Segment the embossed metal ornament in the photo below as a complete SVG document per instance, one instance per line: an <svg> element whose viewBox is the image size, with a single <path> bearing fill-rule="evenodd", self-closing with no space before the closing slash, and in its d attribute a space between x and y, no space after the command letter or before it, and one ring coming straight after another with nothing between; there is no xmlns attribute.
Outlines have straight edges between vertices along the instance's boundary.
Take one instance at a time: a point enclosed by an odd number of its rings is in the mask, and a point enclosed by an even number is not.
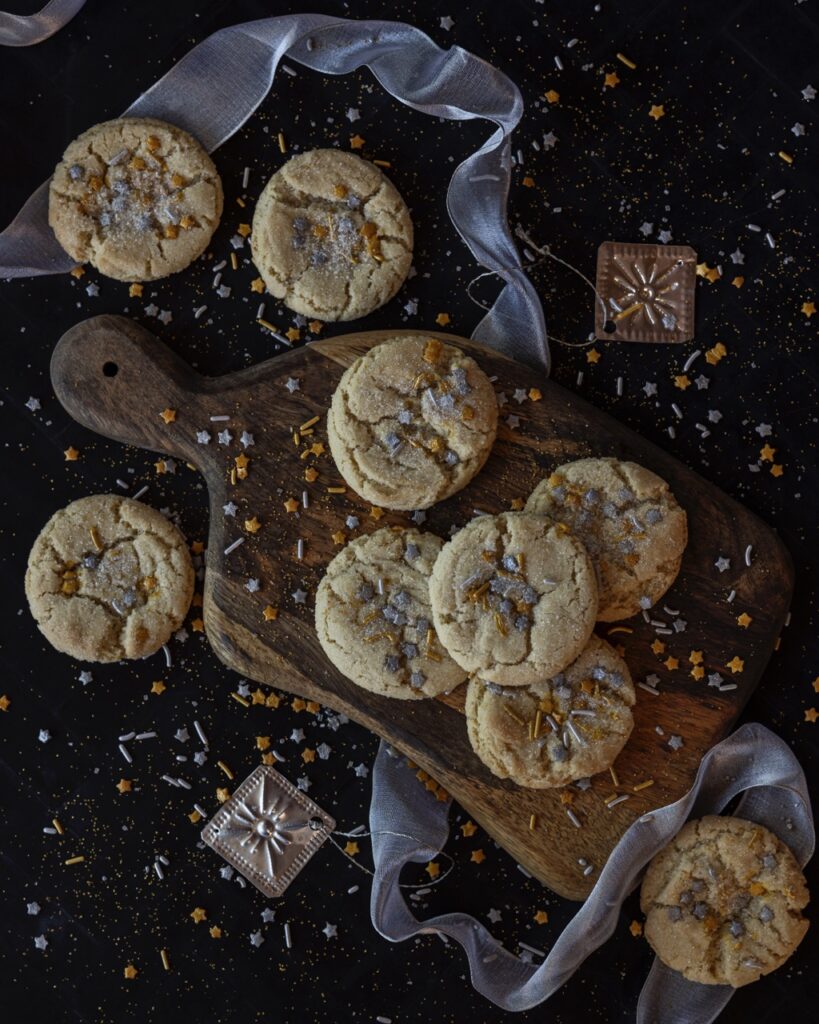
<svg viewBox="0 0 819 1024"><path fill-rule="evenodd" d="M269 897L281 895L335 827L335 821L307 796L271 767L259 765L214 816L202 832L203 841L219 854L264 894Z"/></svg>
<svg viewBox="0 0 819 1024"><path fill-rule="evenodd" d="M606 311L596 304L595 335L598 339L646 342L684 342L692 339L694 334L694 304L696 273L696 252L689 246L604 242L598 250L596 287Z"/></svg>

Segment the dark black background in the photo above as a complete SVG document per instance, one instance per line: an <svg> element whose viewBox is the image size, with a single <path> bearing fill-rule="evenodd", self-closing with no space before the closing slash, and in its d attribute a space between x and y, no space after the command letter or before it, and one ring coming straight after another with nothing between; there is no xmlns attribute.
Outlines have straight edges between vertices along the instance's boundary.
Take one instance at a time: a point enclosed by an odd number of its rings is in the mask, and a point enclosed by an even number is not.
<svg viewBox="0 0 819 1024"><path fill-rule="evenodd" d="M275 139L281 129L294 149L347 143L356 130L365 138L364 156L392 161L391 176L410 204L417 229L416 276L367 326L432 325L437 312L450 312L453 330L469 334L481 314L465 295L465 284L479 272L447 221L442 197L452 167L487 135L487 125L439 123L391 102L365 73L336 81L296 68L296 77L282 75L253 119L214 155L225 185L226 212L210 255L182 274L146 287L143 300L129 300L125 285L89 274L3 283L0 287L2 516L2 692L12 701L0 718L0 863L3 871L0 947L0 1006L3 1021L171 1021L182 1016L223 1021L372 1021L380 1014L396 1023L508 1019L471 990L460 950L431 936L393 947L375 935L368 917L368 879L327 845L276 905L277 921L263 926L261 894L220 878L217 855L197 847L198 828L187 820L194 799L213 810L222 757L241 779L257 762L254 736L266 733L285 755L284 773L311 779L310 794L348 829L366 821L370 782L352 769L372 762L377 740L352 723L332 732L325 716L241 706L228 696L238 681L218 664L200 633L172 643L176 664L166 672L161 655L144 663L93 667L93 683L81 685L78 665L47 647L25 607L22 580L29 546L51 512L81 495L149 483L145 500L177 517L190 540L207 538L206 494L195 472L156 477L151 456L89 435L67 419L50 390L47 365L53 344L66 327L95 312L129 312L207 373L221 373L274 355L276 346L254 323L253 268L244 257L228 301L212 293L210 264L229 255L229 240L281 158ZM510 218L590 276L603 239L642 240L641 224L666 229L724 274L717 282L698 281L697 339L690 345L665 348L598 343L600 362L553 341L554 376L665 447L773 523L790 547L798 572L793 618L744 717L766 723L791 743L815 783L818 725L804 722L804 710L818 703L819 651L816 641L817 401L816 323L800 311L816 294L816 161L811 159L819 102L804 101L800 90L819 81L819 16L812 0L678 3L571 2L419 3L316 3L322 13L411 20L444 46L458 43L497 64L520 85L528 109L515 140L525 156L510 195ZM296 9L285 3L173 0L121 3L92 0L69 26L39 47L1 51L0 220L6 224L80 130L118 114L195 43L222 25ZM511 949L520 940L547 950L574 909L529 879L481 831L468 840L454 827L452 874L420 903L421 911L503 912L493 930ZM628 927L640 913L634 898L625 905L617 932L544 1008L520 1016L522 1020L601 1021L631 1019L652 955ZM736 995L722 1019L766 1021L813 1012L816 927L782 971ZM554 336L584 342L592 325L592 296L572 274L550 262L532 269ZM709 389L675 390L672 380L689 353L723 341L729 354L715 369L699 358L689 376L706 375ZM196 749L172 737L197 717L210 735L211 754L204 768L175 764L174 755ZM304 767L289 732L301 726L310 745L329 742L332 756ZM132 767L116 752L119 733L153 728L160 738L135 747ZM771 424L779 479L759 459L759 423ZM168 789L158 777L174 766L194 782L192 793ZM246 213L236 205L244 166L252 168ZM551 129L559 139L553 150L536 152L530 143ZM151 301L174 315L167 327L144 314ZM172 861L161 883L149 868L158 852ZM67 831L62 838L42 833L56 814ZM114 785L122 775L135 781L134 792L120 797ZM195 905L207 909L208 923L195 925L188 916ZM327 921L338 924L338 938L327 941L320 930ZM603 74L616 70L620 86L603 90ZM261 926L266 942L254 950L248 935ZM293 950L283 948L284 921L291 922ZM654 102L667 112L658 123L647 116ZM161 697L148 692L157 677L168 683ZM168 948L173 970L162 970L159 949ZM615 58L620 50L638 64L633 72ZM63 461L69 444L81 450L78 462ZM549 910L547 926L532 921L538 908ZM136 981L122 977L127 962L140 970ZM550 87L561 93L556 106L542 100ZM403 311L408 298L419 299L417 316ZM646 380L659 385L656 399L643 394ZM205 302L210 312L197 322L191 311ZM63 865L77 852L87 855L82 866ZM31 899L43 907L37 918L25 914ZM351 105L362 114L353 126L344 115ZM746 256L741 267L728 258L739 247ZM44 954L32 942L41 933L49 940ZM34 414L24 404L31 395L43 404Z"/></svg>

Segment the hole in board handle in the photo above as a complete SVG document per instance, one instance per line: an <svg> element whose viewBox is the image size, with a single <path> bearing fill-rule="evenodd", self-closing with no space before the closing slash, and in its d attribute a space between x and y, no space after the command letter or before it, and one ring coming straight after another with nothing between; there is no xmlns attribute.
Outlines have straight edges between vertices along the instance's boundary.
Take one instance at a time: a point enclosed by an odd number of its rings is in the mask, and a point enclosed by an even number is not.
<svg viewBox="0 0 819 1024"><path fill-rule="evenodd" d="M609 334L613 334L617 330L617 326L615 322L609 319L605 321L603 325L603 329L605 333Z"/></svg>
<svg viewBox="0 0 819 1024"><path fill-rule="evenodd" d="M115 362L111 361L106 361L102 367L102 371L105 376L111 378L117 375L119 368Z"/></svg>

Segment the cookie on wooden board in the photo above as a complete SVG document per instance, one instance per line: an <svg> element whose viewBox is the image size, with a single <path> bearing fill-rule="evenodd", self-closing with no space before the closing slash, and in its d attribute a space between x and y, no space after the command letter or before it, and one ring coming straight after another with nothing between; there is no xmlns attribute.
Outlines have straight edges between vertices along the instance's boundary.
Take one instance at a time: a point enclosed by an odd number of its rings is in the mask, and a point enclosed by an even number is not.
<svg viewBox="0 0 819 1024"><path fill-rule="evenodd" d="M769 830L755 823L734 817L708 816L687 822L673 840L650 862L641 888L641 908L646 917L645 936L661 960L691 981L741 987L780 967L796 949L810 925L801 912L810 900L805 878L791 850Z"/></svg>
<svg viewBox="0 0 819 1024"><path fill-rule="evenodd" d="M333 149L316 149L293 157L271 176L260 197L253 216L252 245L253 259L270 293L297 313L327 321L348 321L365 315L392 299L406 278L412 262L413 228L408 209L396 188L375 165L351 153Z"/></svg>
<svg viewBox="0 0 819 1024"><path fill-rule="evenodd" d="M370 349L346 370L335 390L327 420L328 440L336 466L346 482L367 501L386 508L406 510L426 508L462 489L484 465L495 438L497 426L497 402L491 383L475 361L455 347L423 334L390 340Z"/></svg>
<svg viewBox="0 0 819 1024"><path fill-rule="evenodd" d="M496 776L510 779L522 786L532 788L555 788L606 770L612 765L628 739L633 727L632 707L635 702L635 692L627 664L608 643L593 635L579 657L562 672L526 687L500 687L477 678L470 681L466 701L466 716L469 737L474 751Z"/></svg>
<svg viewBox="0 0 819 1024"><path fill-rule="evenodd" d="M184 269L205 250L219 222L223 206L222 183L211 158L197 140L177 126L155 119L122 117L93 126L69 144L52 177L49 194L49 222L61 247L79 263L89 262L107 277L133 282L154 281Z"/></svg>
<svg viewBox="0 0 819 1024"><path fill-rule="evenodd" d="M587 458L559 466L550 476L539 483L526 502L525 510L548 516L567 525L588 550L598 571L600 591L599 620L617 621L651 608L666 592L676 579L687 540L687 518L665 481L640 465L611 458Z"/></svg>
<svg viewBox="0 0 819 1024"><path fill-rule="evenodd" d="M137 501L115 495L96 495L79 499L54 514L38 536L29 556L25 585L29 605L42 633L55 648L79 660L105 662L146 657L156 652L182 624L193 595L194 573L186 542L179 530L156 510Z"/></svg>
<svg viewBox="0 0 819 1024"><path fill-rule="evenodd" d="M432 533L384 528L353 540L330 562L316 592L315 619L318 638L329 659L348 678L365 689L386 696L408 699L426 698L453 689L465 680L466 674L441 648L432 625L429 598L429 575L443 542Z"/></svg>
<svg viewBox="0 0 819 1024"><path fill-rule="evenodd" d="M514 512L476 517L445 545L433 568L430 590L434 622L444 648L467 671L502 686L526 686L556 675L579 656L591 635L597 612L597 586L593 566L583 546L564 527L536 514Z"/></svg>

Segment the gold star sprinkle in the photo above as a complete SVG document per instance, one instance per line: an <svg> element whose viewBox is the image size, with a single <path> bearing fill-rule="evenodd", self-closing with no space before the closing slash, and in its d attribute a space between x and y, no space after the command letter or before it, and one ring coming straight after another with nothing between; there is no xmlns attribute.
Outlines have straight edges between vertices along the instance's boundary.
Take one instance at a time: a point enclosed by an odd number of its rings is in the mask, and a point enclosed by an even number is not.
<svg viewBox="0 0 819 1024"><path fill-rule="evenodd" d="M545 97L550 104L554 104L558 102L560 97L559 93L553 89L551 89L545 93Z"/></svg>
<svg viewBox="0 0 819 1024"><path fill-rule="evenodd" d="M281 698L275 693L272 693L267 696L265 703L267 707L275 709L279 707L280 702Z"/></svg>
<svg viewBox="0 0 819 1024"><path fill-rule="evenodd" d="M541 401L542 397L542 392L537 388L534 387L529 390L528 395L529 399L533 402Z"/></svg>
<svg viewBox="0 0 819 1024"><path fill-rule="evenodd" d="M744 660L735 655L725 666L730 669L733 674L740 673L744 670Z"/></svg>
<svg viewBox="0 0 819 1024"><path fill-rule="evenodd" d="M346 536L343 530L339 530L331 534L331 538L336 546L340 546L344 545L346 540Z"/></svg>
<svg viewBox="0 0 819 1024"><path fill-rule="evenodd" d="M286 332L287 338L292 342L300 340L300 330L295 327L290 327Z"/></svg>
<svg viewBox="0 0 819 1024"><path fill-rule="evenodd" d="M426 873L429 875L430 879L436 878L440 873L440 868L437 862L429 862L425 868Z"/></svg>
<svg viewBox="0 0 819 1024"><path fill-rule="evenodd" d="M689 662L693 665L698 665L702 664L703 660L703 652L696 650L692 650L689 655Z"/></svg>
<svg viewBox="0 0 819 1024"><path fill-rule="evenodd" d="M191 912L190 916L196 924L203 922L207 917L207 913L205 909L200 907L197 907Z"/></svg>
<svg viewBox="0 0 819 1024"><path fill-rule="evenodd" d="M510 506L513 511L518 511L522 510L524 506L524 502L522 498L518 497L511 500Z"/></svg>
<svg viewBox="0 0 819 1024"><path fill-rule="evenodd" d="M350 137L350 147L355 150L361 149L365 145L365 140L359 135L357 134Z"/></svg>
<svg viewBox="0 0 819 1024"><path fill-rule="evenodd" d="M686 374L674 376L674 386L679 389L684 391L690 386L691 382Z"/></svg>
<svg viewBox="0 0 819 1024"><path fill-rule="evenodd" d="M804 720L809 723L814 724L819 717L819 713L815 707L808 708L804 712Z"/></svg>
<svg viewBox="0 0 819 1024"><path fill-rule="evenodd" d="M690 674L694 679L699 681L704 678L705 672L704 668L700 665L696 665L691 669Z"/></svg>
<svg viewBox="0 0 819 1024"><path fill-rule="evenodd" d="M68 273L75 278L79 279L86 274L85 269L81 266L76 266Z"/></svg>
<svg viewBox="0 0 819 1024"><path fill-rule="evenodd" d="M377 521L381 519L385 513L383 509L377 506L371 506L369 514L371 518Z"/></svg>
<svg viewBox="0 0 819 1024"><path fill-rule="evenodd" d="M123 971L124 977L128 980L132 980L137 977L138 971L136 967L132 964L127 964Z"/></svg>
<svg viewBox="0 0 819 1024"><path fill-rule="evenodd" d="M316 755L316 750L309 748L305 748L301 753L302 760L305 764L314 762Z"/></svg>
<svg viewBox="0 0 819 1024"><path fill-rule="evenodd" d="M447 312L442 312L437 315L435 319L437 324L442 327L450 324L451 320L450 316Z"/></svg>
<svg viewBox="0 0 819 1024"><path fill-rule="evenodd" d="M359 847L356 841L348 841L344 848L344 852L350 856L356 856L359 852Z"/></svg>
<svg viewBox="0 0 819 1024"><path fill-rule="evenodd" d="M175 421L177 416L176 410L169 408L165 408L159 415L167 425Z"/></svg>
<svg viewBox="0 0 819 1024"><path fill-rule="evenodd" d="M167 468L165 460L160 460L154 463L154 464L157 475L162 475L167 472Z"/></svg>
<svg viewBox="0 0 819 1024"><path fill-rule="evenodd" d="M304 477L305 481L310 483L315 482L319 475L317 470L313 467L307 467L304 472Z"/></svg>
<svg viewBox="0 0 819 1024"><path fill-rule="evenodd" d="M234 458L235 465L240 469L244 469L249 465L250 461L249 457L248 457L243 453Z"/></svg>
<svg viewBox="0 0 819 1024"><path fill-rule="evenodd" d="M247 223L240 223L237 229L238 234L243 237L248 237L251 233L251 225Z"/></svg>
<svg viewBox="0 0 819 1024"><path fill-rule="evenodd" d="M460 827L464 837L470 837L475 834L477 830L477 826L470 820Z"/></svg>
<svg viewBox="0 0 819 1024"><path fill-rule="evenodd" d="M310 451L313 455L318 456L322 455L325 451L325 445L320 441L314 442L311 446Z"/></svg>
<svg viewBox="0 0 819 1024"><path fill-rule="evenodd" d="M634 919L629 926L630 933L635 937L639 937L643 931L643 927L641 923Z"/></svg>
<svg viewBox="0 0 819 1024"><path fill-rule="evenodd" d="M132 788L132 781L122 778L118 783L116 787L121 794L131 792Z"/></svg>
<svg viewBox="0 0 819 1024"><path fill-rule="evenodd" d="M152 683L151 689L151 693L158 695L162 694L165 691L166 687L165 683L161 680L157 680Z"/></svg>
<svg viewBox="0 0 819 1024"><path fill-rule="evenodd" d="M776 448L771 447L767 442L760 451L760 458L764 461L773 462L773 458L776 452Z"/></svg>
<svg viewBox="0 0 819 1024"><path fill-rule="evenodd" d="M225 787L217 787L216 792L216 797L220 803L224 803L229 800L231 795L230 790Z"/></svg>
<svg viewBox="0 0 819 1024"><path fill-rule="evenodd" d="M744 284L745 278L742 276L737 275L732 279L731 283L735 288L740 289Z"/></svg>
<svg viewBox="0 0 819 1024"><path fill-rule="evenodd" d="M657 121L665 115L664 107L661 103L660 105L652 105L649 112L650 117Z"/></svg>
<svg viewBox="0 0 819 1024"><path fill-rule="evenodd" d="M816 307L814 301L807 301L802 304L801 308L801 312L809 319L816 313Z"/></svg>
<svg viewBox="0 0 819 1024"><path fill-rule="evenodd" d="M204 624L203 619L199 618L192 619L190 624L191 628L194 632L204 632Z"/></svg>
<svg viewBox="0 0 819 1024"><path fill-rule="evenodd" d="M72 446L69 446L64 452L64 460L70 462L79 460L80 451Z"/></svg>
<svg viewBox="0 0 819 1024"><path fill-rule="evenodd" d="M614 88L621 82L616 72L606 73L604 80L604 88Z"/></svg>
<svg viewBox="0 0 819 1024"><path fill-rule="evenodd" d="M753 620L751 616L744 612L737 616L736 620L738 625L743 628L747 628Z"/></svg>
<svg viewBox="0 0 819 1024"><path fill-rule="evenodd" d="M263 617L265 621L273 621L277 620L279 612L278 609L268 604L262 611Z"/></svg>
<svg viewBox="0 0 819 1024"><path fill-rule="evenodd" d="M538 924L544 924L548 923L549 918L548 913L544 910L538 910L534 915L534 921Z"/></svg>
<svg viewBox="0 0 819 1024"><path fill-rule="evenodd" d="M721 278L722 275L717 267L709 269L706 273L706 278L712 283Z"/></svg>
<svg viewBox="0 0 819 1024"><path fill-rule="evenodd" d="M811 684L815 692L819 693L819 676L817 676L812 682ZM0 708L2 705L2 699L0 699Z"/></svg>
<svg viewBox="0 0 819 1024"><path fill-rule="evenodd" d="M221 938L222 934L221 928L217 925L210 926L209 932L210 936L215 939Z"/></svg>
<svg viewBox="0 0 819 1024"><path fill-rule="evenodd" d="M308 322L308 328L312 334L317 334L323 330L324 324L321 320L312 320Z"/></svg>
<svg viewBox="0 0 819 1024"><path fill-rule="evenodd" d="M201 819L201 814L195 809L187 815L192 824L197 824Z"/></svg>
<svg viewBox="0 0 819 1024"><path fill-rule="evenodd" d="M778 478L782 476L784 472L783 466L780 464L773 464L770 470L771 475Z"/></svg>
<svg viewBox="0 0 819 1024"><path fill-rule="evenodd" d="M659 655L665 652L665 644L658 639L654 640L651 645L651 650L655 655Z"/></svg>
<svg viewBox="0 0 819 1024"><path fill-rule="evenodd" d="M482 849L477 849L472 852L470 858L472 862L479 864L485 860L485 855Z"/></svg>
<svg viewBox="0 0 819 1024"><path fill-rule="evenodd" d="M664 662L665 667L670 671L676 670L679 666L679 662L678 659L670 655Z"/></svg>
<svg viewBox="0 0 819 1024"><path fill-rule="evenodd" d="M257 533L260 529L262 524L255 515L253 517L244 521L244 527L247 532L253 534Z"/></svg>
<svg viewBox="0 0 819 1024"><path fill-rule="evenodd" d="M129 297L133 298L137 297L141 297L143 293L143 285L140 283L132 283L129 287Z"/></svg>
<svg viewBox="0 0 819 1024"><path fill-rule="evenodd" d="M3 694L0 698L0 710L7 712L10 706L11 702L7 695Z"/></svg>
<svg viewBox="0 0 819 1024"><path fill-rule="evenodd" d="M252 281L250 286L252 291L259 294L263 293L265 290L265 285L264 281L261 277L257 277Z"/></svg>
<svg viewBox="0 0 819 1024"><path fill-rule="evenodd" d="M263 705L265 702L265 693L258 687L251 695L251 700L252 704L257 705L255 704Z"/></svg>
<svg viewBox="0 0 819 1024"><path fill-rule="evenodd" d="M270 746L271 741L269 736L255 736L257 750L263 751L267 750Z"/></svg>
<svg viewBox="0 0 819 1024"><path fill-rule="evenodd" d="M586 352L586 359L589 364L595 364L599 361L600 357L600 353L596 348L592 348Z"/></svg>
<svg viewBox="0 0 819 1024"><path fill-rule="evenodd" d="M527 176L522 179L522 184L524 187L531 188L535 187L535 181L531 176Z"/></svg>
<svg viewBox="0 0 819 1024"><path fill-rule="evenodd" d="M707 263L703 262L696 265L696 275L699 276L706 277L709 268L708 267Z"/></svg>

